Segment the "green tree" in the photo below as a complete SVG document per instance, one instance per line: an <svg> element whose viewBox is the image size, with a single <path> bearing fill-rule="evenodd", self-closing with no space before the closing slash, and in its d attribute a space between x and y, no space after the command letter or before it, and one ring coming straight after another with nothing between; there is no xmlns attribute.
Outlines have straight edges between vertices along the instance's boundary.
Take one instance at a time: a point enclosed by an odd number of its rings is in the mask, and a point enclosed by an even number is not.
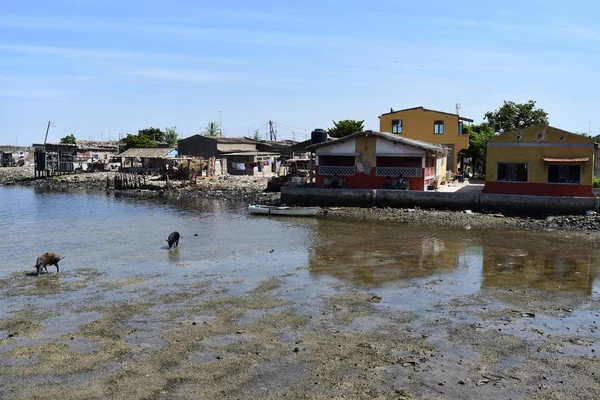
<svg viewBox="0 0 600 400"><path fill-rule="evenodd" d="M60 139L60 143L63 144L76 144L76 139L74 135L72 134L70 134Z"/></svg>
<svg viewBox="0 0 600 400"><path fill-rule="evenodd" d="M344 137L354 133L364 131L364 120L341 120L337 122L333 120L334 127L328 129L328 133L330 137L339 138Z"/></svg>
<svg viewBox="0 0 600 400"><path fill-rule="evenodd" d="M504 101L504 104L498 109L494 111L486 112L484 118L487 122L495 131L504 132L510 132L518 129L540 124L548 124L548 114L542 109L536 109L535 105L536 101L530 100L526 103L518 103L510 101Z"/></svg>
<svg viewBox="0 0 600 400"><path fill-rule="evenodd" d="M462 155L472 159L472 164L473 172L477 172L485 174L487 147L488 141L495 136L494 130L488 123L481 123L483 124L467 126L463 128L463 133L469 135L469 145L468 149L461 151Z"/></svg>
<svg viewBox="0 0 600 400"><path fill-rule="evenodd" d="M165 143L166 139L165 132L162 131L158 128L154 128L153 127L144 129L138 131L138 136L142 136L150 140L154 141L158 143Z"/></svg>
<svg viewBox="0 0 600 400"><path fill-rule="evenodd" d="M126 149L133 148L149 148L157 146L157 142L153 140L148 136L137 134L128 134L123 140L126 145Z"/></svg>
<svg viewBox="0 0 600 400"><path fill-rule="evenodd" d="M214 137L221 136L221 134L220 127L218 123L214 121L209 121L207 125L203 134L205 136Z"/></svg>
<svg viewBox="0 0 600 400"><path fill-rule="evenodd" d="M259 141L261 140L260 133L259 129L256 129L252 138L254 140Z"/></svg>
<svg viewBox="0 0 600 400"><path fill-rule="evenodd" d="M173 146L177 145L179 135L177 131L175 126L169 128L165 128L164 140L166 144L173 145Z"/></svg>

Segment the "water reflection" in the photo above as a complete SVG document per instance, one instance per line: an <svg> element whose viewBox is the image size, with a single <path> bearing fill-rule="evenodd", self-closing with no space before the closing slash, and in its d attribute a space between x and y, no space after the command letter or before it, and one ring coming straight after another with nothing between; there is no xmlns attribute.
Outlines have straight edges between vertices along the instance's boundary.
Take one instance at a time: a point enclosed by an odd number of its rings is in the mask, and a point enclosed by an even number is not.
<svg viewBox="0 0 600 400"><path fill-rule="evenodd" d="M181 259L179 251L179 247L175 247L168 250L168 258L170 263L178 263L182 260Z"/></svg>
<svg viewBox="0 0 600 400"><path fill-rule="evenodd" d="M506 247L488 244L483 246L484 255L483 260L483 279L482 286L487 287L516 288L531 288L563 292L576 292L589 295L593 293L594 279L597 275L599 260L596 251L586 246L579 246L572 244L569 250L559 247L536 246L526 249Z"/></svg>
<svg viewBox="0 0 600 400"><path fill-rule="evenodd" d="M513 288L529 288L553 291L589 294L594 293L594 280L599 275L600 255L592 241L576 239L561 233L535 232L509 232L501 230L473 231L365 222L355 223L319 220L315 245L309 251L310 274L314 277L327 276L365 286L381 286L395 281L399 283L414 278L451 276L471 285L475 283L482 287Z"/></svg>
<svg viewBox="0 0 600 400"><path fill-rule="evenodd" d="M570 237L564 233L468 230L365 221L341 221L318 218L283 218L246 215L245 206L237 202L202 198L165 203L163 199L107 195L104 191L58 191L15 187L0 189L0 230L11 234L10 241L0 242L0 253L11 263L6 263L0 273L5 274L18 271L31 271L35 256L50 250L66 256L65 271L87 266L127 273L150 266L158 271L176 264L188 264L196 268L211 268L216 265L247 267L251 274L265 273L269 267L280 271L305 265L308 258L309 274L302 279L310 280L330 277L360 286L377 287L385 285L394 288L417 278L441 278L458 292L468 287L469 293L480 288L533 288L553 292L591 294L598 290L599 258L598 241L585 236ZM175 229L183 235L179 248L167 250L165 239Z"/></svg>
<svg viewBox="0 0 600 400"><path fill-rule="evenodd" d="M310 272L313 276L328 275L362 285L376 286L398 280L452 273L465 265L465 248L469 240L462 231L441 229L434 231L430 228L392 224L360 223L320 220L318 227L318 235L319 239L309 253Z"/></svg>

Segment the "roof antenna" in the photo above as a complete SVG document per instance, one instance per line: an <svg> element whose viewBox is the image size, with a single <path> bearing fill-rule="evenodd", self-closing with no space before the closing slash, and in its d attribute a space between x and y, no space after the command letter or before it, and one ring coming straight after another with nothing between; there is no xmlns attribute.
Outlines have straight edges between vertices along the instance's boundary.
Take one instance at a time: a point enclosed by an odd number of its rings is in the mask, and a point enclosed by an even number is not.
<svg viewBox="0 0 600 400"><path fill-rule="evenodd" d="M456 115L460 115L461 104L460 103L456 103Z"/></svg>

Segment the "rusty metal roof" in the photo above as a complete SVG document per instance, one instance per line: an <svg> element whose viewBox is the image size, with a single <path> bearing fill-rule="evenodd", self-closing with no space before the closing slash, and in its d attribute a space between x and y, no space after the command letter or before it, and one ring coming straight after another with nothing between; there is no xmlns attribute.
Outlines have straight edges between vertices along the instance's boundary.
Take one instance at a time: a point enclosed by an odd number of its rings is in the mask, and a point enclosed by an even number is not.
<svg viewBox="0 0 600 400"><path fill-rule="evenodd" d="M546 162L565 163L572 163L585 162L589 161L589 158L585 157L579 158L555 158L545 157L542 159Z"/></svg>
<svg viewBox="0 0 600 400"><path fill-rule="evenodd" d="M162 158L168 156L166 155L176 148L170 147L164 148L160 148L131 148L117 155L117 157L126 158L131 158L135 157L144 158Z"/></svg>

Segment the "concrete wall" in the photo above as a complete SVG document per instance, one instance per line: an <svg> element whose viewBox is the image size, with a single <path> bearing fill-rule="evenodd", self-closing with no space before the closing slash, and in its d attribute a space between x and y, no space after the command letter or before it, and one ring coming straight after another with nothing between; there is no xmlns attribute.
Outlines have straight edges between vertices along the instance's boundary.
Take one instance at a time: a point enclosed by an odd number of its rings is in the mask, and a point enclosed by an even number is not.
<svg viewBox="0 0 600 400"><path fill-rule="evenodd" d="M460 210L468 209L475 210L499 211L530 215L547 214L581 214L588 210L600 211L600 199L596 197L591 198L583 197L565 197L531 196L458 192L450 193L406 191L367 189L333 189L281 187L281 202L287 205L304 206L324 206L393 207L397 208L408 207Z"/></svg>

